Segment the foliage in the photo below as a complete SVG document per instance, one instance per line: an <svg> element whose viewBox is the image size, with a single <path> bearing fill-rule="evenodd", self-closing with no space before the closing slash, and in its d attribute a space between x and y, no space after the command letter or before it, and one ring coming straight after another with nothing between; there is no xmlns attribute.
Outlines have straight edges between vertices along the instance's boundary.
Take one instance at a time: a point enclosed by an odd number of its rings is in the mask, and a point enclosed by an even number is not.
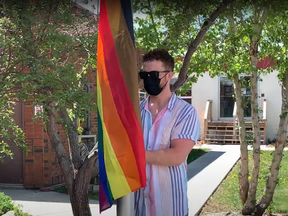
<svg viewBox="0 0 288 216"><path fill-rule="evenodd" d="M21 206L16 206L12 201L10 197L6 196L4 193L0 192L0 215L2 215L10 211L14 211L15 212L15 216L29 216L29 214L25 213L24 213L18 208Z"/></svg>
<svg viewBox="0 0 288 216"><path fill-rule="evenodd" d="M51 104L57 105L57 109L65 108L69 108L72 117L85 117L88 109L94 109L96 106L95 94L87 93L84 89L84 84L88 82L86 75L89 67L96 68L96 54L95 49L97 42L97 17L91 15L82 10L77 9L72 2L67 0L61 1L38 1L34 2L28 1L20 1L5 1L3 12L3 16L0 20L0 47L1 51L0 56L0 92L1 96L0 103L0 136L12 139L18 144L23 146L24 142L24 137L23 132L15 123L13 119L13 105L20 101L26 101L30 103L34 106L43 106L44 110L42 117L46 120L48 110ZM3 140L0 149L0 158L3 153L11 155L6 143ZM60 123L65 125L63 121L59 119Z"/></svg>
<svg viewBox="0 0 288 216"><path fill-rule="evenodd" d="M165 48L171 53L175 60L175 74L179 73L182 66L184 57L187 51L189 45L197 35L202 24L222 1L201 1L197 0L191 1L175 1L171 2L167 1L155 1L151 0L149 5L149 1L134 1L134 11L144 13L144 18L143 16L135 18L135 31L136 47L143 51L147 51L154 48ZM206 46L210 44L203 42L197 47L197 50L193 56L189 65L188 73L189 79L178 92L179 93L184 94L193 83L197 82L197 78L205 71L206 71L207 61L213 61L207 58L208 56Z"/></svg>
<svg viewBox="0 0 288 216"><path fill-rule="evenodd" d="M211 212L215 213L220 212L241 212L242 204L239 195L238 179L238 175L240 167L240 162L237 164L218 188L214 195L210 198L207 204L203 209L202 213L207 213ZM288 191L287 187L288 181L288 162L287 160L288 154L287 150L284 154L283 163L280 169L278 184L276 188L275 193L272 204L269 208L273 210L273 213L288 213L288 209L287 205L288 199ZM263 193L263 188L265 187L267 178L269 174L269 168L271 164L272 157L274 152L272 151L261 151L261 165L259 179L259 183L257 193L257 198L261 197ZM252 162L252 152L249 152L249 161ZM250 164L249 169L252 170L252 163L248 163Z"/></svg>

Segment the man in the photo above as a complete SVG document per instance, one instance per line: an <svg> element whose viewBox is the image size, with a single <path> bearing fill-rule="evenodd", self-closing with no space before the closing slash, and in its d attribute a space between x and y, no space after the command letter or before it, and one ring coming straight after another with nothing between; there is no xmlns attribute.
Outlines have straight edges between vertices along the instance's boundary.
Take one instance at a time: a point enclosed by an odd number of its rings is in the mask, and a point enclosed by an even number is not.
<svg viewBox="0 0 288 216"><path fill-rule="evenodd" d="M140 77L144 82L144 87L149 96L148 98L140 103L144 141L146 152L146 164L147 186L135 193L135 216L184 216L188 215L187 182L187 174L186 170L187 164L186 160L188 155L196 142L199 134L199 123L196 111L191 105L176 96L170 89L170 82L173 76L174 63L174 59L166 50L160 49L154 49L143 56L143 71L139 72Z"/></svg>

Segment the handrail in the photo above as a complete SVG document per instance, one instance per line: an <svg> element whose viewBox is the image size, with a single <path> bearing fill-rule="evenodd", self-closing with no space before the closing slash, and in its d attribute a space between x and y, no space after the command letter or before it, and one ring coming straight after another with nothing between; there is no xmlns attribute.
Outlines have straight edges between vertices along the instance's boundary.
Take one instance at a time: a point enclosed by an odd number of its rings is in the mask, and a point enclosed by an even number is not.
<svg viewBox="0 0 288 216"><path fill-rule="evenodd" d="M210 121L212 116L210 115L212 114L211 111L212 100L207 100L205 109L204 118L206 120L208 120L208 117Z"/></svg>
<svg viewBox="0 0 288 216"><path fill-rule="evenodd" d="M266 121L267 119L267 101L268 100L264 99L263 104L263 120Z"/></svg>
<svg viewBox="0 0 288 216"><path fill-rule="evenodd" d="M237 105L235 101L234 103L233 114L233 118L237 116Z"/></svg>
<svg viewBox="0 0 288 216"><path fill-rule="evenodd" d="M207 100L205 109L204 118L204 143L207 136L208 124L208 120L211 121L212 119L212 100Z"/></svg>
<svg viewBox="0 0 288 216"><path fill-rule="evenodd" d="M235 140L236 136L236 126L237 112L237 104L238 103L234 102L233 115L233 137Z"/></svg>

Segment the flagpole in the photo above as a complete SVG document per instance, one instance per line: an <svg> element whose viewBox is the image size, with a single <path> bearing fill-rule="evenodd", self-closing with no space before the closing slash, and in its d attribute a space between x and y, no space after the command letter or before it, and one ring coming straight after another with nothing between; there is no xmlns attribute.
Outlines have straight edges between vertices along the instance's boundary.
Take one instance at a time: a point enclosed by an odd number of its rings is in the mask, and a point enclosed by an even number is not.
<svg viewBox="0 0 288 216"><path fill-rule="evenodd" d="M118 199L117 202L117 216L134 216L134 193L131 193L123 197Z"/></svg>

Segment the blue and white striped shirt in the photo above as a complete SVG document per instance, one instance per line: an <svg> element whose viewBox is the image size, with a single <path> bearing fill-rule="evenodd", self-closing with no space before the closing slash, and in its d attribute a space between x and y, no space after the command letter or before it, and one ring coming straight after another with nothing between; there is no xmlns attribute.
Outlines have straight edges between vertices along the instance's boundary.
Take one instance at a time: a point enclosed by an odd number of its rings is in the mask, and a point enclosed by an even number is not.
<svg viewBox="0 0 288 216"><path fill-rule="evenodd" d="M187 183L187 163L186 161L179 166L169 166L169 167L146 164L147 186L135 192L135 216L184 216L188 214ZM189 104L178 97L173 93L171 98L166 108L161 111L157 116L153 124L152 123L152 117L148 107L149 96L146 100L141 101L140 105L144 140L146 150L156 150L170 148L171 146L171 140L178 139L188 139L193 140L196 144L200 131L200 126L196 110Z"/></svg>

